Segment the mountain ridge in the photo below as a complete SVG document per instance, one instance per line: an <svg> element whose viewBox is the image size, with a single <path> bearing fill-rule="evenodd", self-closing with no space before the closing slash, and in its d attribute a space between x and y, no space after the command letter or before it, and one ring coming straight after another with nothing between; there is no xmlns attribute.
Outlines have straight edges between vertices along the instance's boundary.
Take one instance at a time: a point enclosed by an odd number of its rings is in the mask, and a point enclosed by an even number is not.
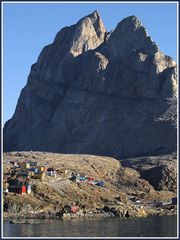
<svg viewBox="0 0 180 240"><path fill-rule="evenodd" d="M176 122L177 114L176 109L177 79L176 64L171 57L164 55L148 35L146 30L137 17L133 16L128 17L121 21L112 33L107 33L103 23L97 11L79 20L76 24L64 28L57 33L53 43L45 47L40 54L36 63L32 65L27 84L22 91L14 114L11 120L6 123L4 129L4 151L35 150L68 153L83 153L110 156L118 158L167 153L176 150L176 140L177 130Z"/></svg>

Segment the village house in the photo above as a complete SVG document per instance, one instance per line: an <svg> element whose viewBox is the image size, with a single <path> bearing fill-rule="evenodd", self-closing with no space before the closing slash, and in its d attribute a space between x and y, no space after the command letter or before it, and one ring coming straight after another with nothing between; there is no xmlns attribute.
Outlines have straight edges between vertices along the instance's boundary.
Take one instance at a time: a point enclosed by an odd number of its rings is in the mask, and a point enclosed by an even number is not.
<svg viewBox="0 0 180 240"><path fill-rule="evenodd" d="M26 194L26 186L24 185L21 186L21 190L20 193L23 194L21 195Z"/></svg>
<svg viewBox="0 0 180 240"><path fill-rule="evenodd" d="M52 177L56 177L57 173L56 175L56 171L52 168L48 168L46 172L47 175Z"/></svg>
<svg viewBox="0 0 180 240"><path fill-rule="evenodd" d="M172 199L172 204L177 205L177 197L173 198Z"/></svg>
<svg viewBox="0 0 180 240"><path fill-rule="evenodd" d="M77 173L72 172L69 176L68 175L69 180L74 181L77 183L86 182L87 180L87 183L92 185L96 185L100 187L104 187L104 181L100 180L95 180L95 177L89 176L87 178L87 176L83 174Z"/></svg>
<svg viewBox="0 0 180 240"><path fill-rule="evenodd" d="M28 162L30 165L30 167L37 167L38 166L38 162Z"/></svg>
<svg viewBox="0 0 180 240"><path fill-rule="evenodd" d="M37 167L33 167L27 170L30 171L31 171L36 173L40 171L39 170Z"/></svg>
<svg viewBox="0 0 180 240"><path fill-rule="evenodd" d="M66 176L71 175L71 172L68 170L64 170L64 172Z"/></svg>
<svg viewBox="0 0 180 240"><path fill-rule="evenodd" d="M8 186L9 188L9 184L6 180L4 183L3 181L3 191L5 192L9 192Z"/></svg>
<svg viewBox="0 0 180 240"><path fill-rule="evenodd" d="M10 165L11 163L14 167L18 167L19 165L20 164L16 161L10 161Z"/></svg>
<svg viewBox="0 0 180 240"><path fill-rule="evenodd" d="M79 182L84 182L88 179L87 178L85 175L81 174L77 174L76 177L75 181L78 183Z"/></svg>
<svg viewBox="0 0 180 240"><path fill-rule="evenodd" d="M28 162L22 162L21 164L21 168L26 169L30 168L30 163Z"/></svg>
<svg viewBox="0 0 180 240"><path fill-rule="evenodd" d="M40 172L42 172L46 171L46 167L44 166L39 166L37 167Z"/></svg>
<svg viewBox="0 0 180 240"><path fill-rule="evenodd" d="M35 172L33 171L28 171L28 176L30 177L34 176Z"/></svg>
<svg viewBox="0 0 180 240"><path fill-rule="evenodd" d="M29 182L27 182L25 183L27 195L28 194L32 193L31 192L31 186Z"/></svg>
<svg viewBox="0 0 180 240"><path fill-rule="evenodd" d="M76 176L77 174L73 172L69 172L68 176L69 180L74 181L76 180Z"/></svg>
<svg viewBox="0 0 180 240"><path fill-rule="evenodd" d="M72 206L71 207L71 213L76 213L79 209L80 208L76 205L77 204L73 202Z"/></svg>
<svg viewBox="0 0 180 240"><path fill-rule="evenodd" d="M101 181L96 181L96 185L102 187L104 187L104 181L100 180Z"/></svg>

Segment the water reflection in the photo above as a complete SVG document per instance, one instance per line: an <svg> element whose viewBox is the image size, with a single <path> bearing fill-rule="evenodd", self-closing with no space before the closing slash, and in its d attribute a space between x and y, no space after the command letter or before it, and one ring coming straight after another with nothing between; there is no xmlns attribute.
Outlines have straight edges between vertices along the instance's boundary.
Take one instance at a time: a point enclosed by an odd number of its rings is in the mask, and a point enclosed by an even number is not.
<svg viewBox="0 0 180 240"><path fill-rule="evenodd" d="M154 217L143 218L133 219L116 219L112 218L102 219L80 220L60 221L62 220L39 220L39 224L10 224L9 221L4 221L4 237L177 237L177 216L156 216Z"/></svg>

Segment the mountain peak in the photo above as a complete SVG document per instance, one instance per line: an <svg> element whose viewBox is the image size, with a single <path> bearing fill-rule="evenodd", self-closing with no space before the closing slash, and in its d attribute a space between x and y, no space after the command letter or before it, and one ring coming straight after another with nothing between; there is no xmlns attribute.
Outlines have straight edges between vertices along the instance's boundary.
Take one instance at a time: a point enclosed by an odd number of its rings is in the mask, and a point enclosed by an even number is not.
<svg viewBox="0 0 180 240"><path fill-rule="evenodd" d="M134 15L130 16L129 16L123 19L120 23L121 25L124 24L127 26L128 25L135 25L133 26L137 28L142 26L142 24L138 17Z"/></svg>
<svg viewBox="0 0 180 240"><path fill-rule="evenodd" d="M145 30L137 16L129 16L121 21L107 39L108 34L97 11L94 11L70 27L66 27L59 32L52 44L44 48L37 62L32 66L27 85L22 91L14 114L11 120L6 123L4 129L4 150L9 151L23 151L28 150L65 153L93 154L94 155L113 156L119 159L138 156L153 155L169 153L176 150L177 142L177 107L176 99L177 83L177 77L176 64L171 59L160 52Z"/></svg>
<svg viewBox="0 0 180 240"><path fill-rule="evenodd" d="M154 43L150 37L149 37L147 32L145 28L142 24L138 17L137 17L133 15L125 18L121 21L118 24L114 31L111 35L109 41L109 45L111 45L111 49L113 53L113 54L124 57L124 56L129 54L133 51L143 51L143 53L153 55L159 50L158 47L155 42Z"/></svg>
<svg viewBox="0 0 180 240"><path fill-rule="evenodd" d="M89 17L95 19L100 18L100 15L98 11L96 10L94 11L90 14L86 17Z"/></svg>
<svg viewBox="0 0 180 240"><path fill-rule="evenodd" d="M88 15L82 18L75 24L69 27L67 27L61 30L56 36L54 42L59 42L60 44L65 37L66 41L68 38L68 43L69 45L67 49L73 56L77 56L88 50L97 48L104 40L106 32L106 29L98 12L95 9L95 11Z"/></svg>

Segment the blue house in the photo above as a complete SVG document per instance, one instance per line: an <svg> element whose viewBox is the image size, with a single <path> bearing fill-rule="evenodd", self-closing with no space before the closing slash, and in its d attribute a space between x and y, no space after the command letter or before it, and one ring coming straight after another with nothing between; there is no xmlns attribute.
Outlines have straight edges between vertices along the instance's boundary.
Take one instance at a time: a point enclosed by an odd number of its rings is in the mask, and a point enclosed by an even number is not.
<svg viewBox="0 0 180 240"><path fill-rule="evenodd" d="M177 205L177 196L176 198L172 198L172 204Z"/></svg>
<svg viewBox="0 0 180 240"><path fill-rule="evenodd" d="M96 185L102 187L104 187L104 182L101 180L97 182Z"/></svg>
<svg viewBox="0 0 180 240"><path fill-rule="evenodd" d="M38 166L38 162L29 162L30 166L33 167L37 167Z"/></svg>

